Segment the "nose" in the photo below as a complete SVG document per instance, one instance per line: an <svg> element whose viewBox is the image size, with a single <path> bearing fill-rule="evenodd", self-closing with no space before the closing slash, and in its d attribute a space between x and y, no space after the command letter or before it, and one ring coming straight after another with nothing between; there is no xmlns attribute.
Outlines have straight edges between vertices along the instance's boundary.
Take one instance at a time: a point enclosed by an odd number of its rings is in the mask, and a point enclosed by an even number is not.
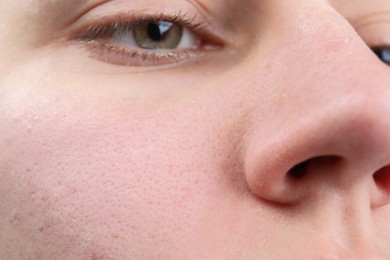
<svg viewBox="0 0 390 260"><path fill-rule="evenodd" d="M373 208L382 207L390 203L390 69L380 62L344 19L331 11L327 11L322 19L301 18L298 25L292 22L285 32L281 29L279 33L289 35L288 46L282 43L278 46L279 50L272 61L278 64L268 77L276 76L273 103L273 108L266 111L255 107L252 111L253 126L247 133L245 156L245 177L250 191L261 199L282 204L291 204L318 197L328 192L336 193L349 198L348 194L359 192L367 206ZM249 61L252 68L258 60L254 57ZM259 87L258 83L253 83L251 88ZM278 39L285 39L282 34ZM252 82L259 82L255 78Z"/></svg>
<svg viewBox="0 0 390 260"><path fill-rule="evenodd" d="M258 136L252 136L251 147L247 150L246 159L246 176L250 189L258 196L264 199L280 203L292 203L314 195L325 190L346 193L359 189L369 197L370 207L380 207L388 204L390 191L390 118L390 106L382 95L353 97L347 100L337 99L332 102L321 104L316 108L309 109L292 120L287 122L278 129L269 133L267 140Z"/></svg>

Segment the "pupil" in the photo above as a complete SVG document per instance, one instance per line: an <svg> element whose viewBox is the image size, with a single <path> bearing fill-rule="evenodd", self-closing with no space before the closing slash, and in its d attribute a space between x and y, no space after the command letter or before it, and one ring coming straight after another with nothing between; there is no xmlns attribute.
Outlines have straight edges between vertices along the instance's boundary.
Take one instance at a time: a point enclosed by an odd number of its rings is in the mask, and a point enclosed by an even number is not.
<svg viewBox="0 0 390 260"><path fill-rule="evenodd" d="M160 41L164 39L167 35L172 25L172 23L165 21L161 21L157 22L151 22L147 25L147 29L148 35L153 41Z"/></svg>
<svg viewBox="0 0 390 260"><path fill-rule="evenodd" d="M390 48L372 48L373 51L381 61L388 65L390 65Z"/></svg>

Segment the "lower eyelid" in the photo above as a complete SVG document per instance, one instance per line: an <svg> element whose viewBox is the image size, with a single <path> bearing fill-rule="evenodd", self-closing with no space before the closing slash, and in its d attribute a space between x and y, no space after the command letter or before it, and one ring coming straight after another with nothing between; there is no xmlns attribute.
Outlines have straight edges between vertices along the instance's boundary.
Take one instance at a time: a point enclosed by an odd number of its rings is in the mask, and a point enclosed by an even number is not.
<svg viewBox="0 0 390 260"><path fill-rule="evenodd" d="M131 67L167 68L177 66L182 64L201 60L208 55L209 51L214 51L221 48L219 46L209 45L201 46L201 42L198 38L193 37L189 30L185 30L184 36L178 47L182 49L162 50L147 50L131 46L129 46L135 44L134 39L123 41L124 40L115 41L112 36L108 39L104 37L99 39L82 39L77 41L77 46L87 51L90 57L99 61L116 65ZM116 39L124 37L117 35ZM194 48L186 48L191 46Z"/></svg>
<svg viewBox="0 0 390 260"><path fill-rule="evenodd" d="M161 52L139 50L132 48L124 47L117 44L112 44L108 42L103 42L94 40L96 41L89 41L84 43L78 44L78 46L88 51L90 57L97 60L115 65L118 65L132 67L169 67L201 59L207 54L194 50L170 51L159 51Z"/></svg>

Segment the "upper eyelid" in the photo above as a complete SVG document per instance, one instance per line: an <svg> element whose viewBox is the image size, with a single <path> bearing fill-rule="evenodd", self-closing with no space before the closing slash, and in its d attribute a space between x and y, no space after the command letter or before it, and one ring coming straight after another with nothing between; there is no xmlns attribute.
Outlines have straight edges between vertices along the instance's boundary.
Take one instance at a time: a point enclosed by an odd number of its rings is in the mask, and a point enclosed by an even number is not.
<svg viewBox="0 0 390 260"><path fill-rule="evenodd" d="M374 12L367 14L363 16L358 17L355 19L351 20L351 24L356 28L362 28L369 25L373 23L384 22L386 22L384 21L390 22L390 11L377 11L379 12Z"/></svg>
<svg viewBox="0 0 390 260"><path fill-rule="evenodd" d="M115 20L126 21L149 18L163 18L169 20L176 16L183 16L192 23L180 23L191 30L214 41L223 43L225 46L229 42L225 40L232 38L228 29L221 18L209 10L211 6L206 6L200 5L198 0L173 0L168 2L164 1L145 0L141 1L135 1L129 6L129 0L98 0L99 4L90 5L88 8L84 9L82 14L67 27L65 34L68 39L78 35L83 31L96 25L112 24Z"/></svg>
<svg viewBox="0 0 390 260"><path fill-rule="evenodd" d="M227 43L224 38L215 33L207 21L197 19L196 16L191 16L187 13L183 13L180 11L173 15L167 15L163 13L158 13L154 15L141 13L143 12L120 13L112 16L105 16L95 21L91 21L86 25L78 29L76 33L73 33L72 39L81 40L85 40L98 38L100 36L110 36L109 32L116 28L121 29L128 27L128 30L139 22L165 20L176 22L180 24L199 36L201 38L205 38L211 43L221 46L226 46Z"/></svg>
<svg viewBox="0 0 390 260"><path fill-rule="evenodd" d="M386 20L380 19L382 20L376 19L367 19L365 23L360 23L360 26L354 26L356 31L364 42L371 47L379 47L390 46L390 19Z"/></svg>
<svg viewBox="0 0 390 260"><path fill-rule="evenodd" d="M138 23L144 22L148 22L161 20L165 20L174 22L178 23L187 28L193 30L202 30L202 27L206 27L204 22L202 23L194 23L194 18L187 18L180 13L179 13L174 16L170 17L163 14L159 14L155 16L147 15L135 15L129 18L127 14L122 15L120 14L114 17L105 17L102 19L96 24L91 25L81 31L89 31L93 32L96 28L107 29L114 29L116 28L121 29L125 28L130 29Z"/></svg>

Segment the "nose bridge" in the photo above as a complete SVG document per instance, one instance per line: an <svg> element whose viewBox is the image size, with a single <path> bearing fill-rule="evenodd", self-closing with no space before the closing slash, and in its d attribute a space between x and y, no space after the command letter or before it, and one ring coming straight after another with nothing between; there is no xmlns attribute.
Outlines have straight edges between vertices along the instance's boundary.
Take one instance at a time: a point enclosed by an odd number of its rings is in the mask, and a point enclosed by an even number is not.
<svg viewBox="0 0 390 260"><path fill-rule="evenodd" d="M357 70L358 71L367 75L371 73L378 73L378 68L382 67L382 73L385 66L378 66L379 62L373 53L362 40L348 21L332 8L328 4L324 4L325 1L305 1L309 3L303 8L294 7L279 26L280 29L277 34L274 51L273 63L275 70L288 68L289 73L284 75L286 80L290 80L295 83L305 83L302 81L311 81L307 87L311 86L326 87L320 82L324 80L329 89L330 79L348 80L354 80L348 75L356 75ZM350 86L347 84L343 84L344 88ZM313 85L313 81L319 82ZM333 84L337 84L335 80Z"/></svg>
<svg viewBox="0 0 390 260"><path fill-rule="evenodd" d="M272 103L278 105L278 110L287 109L291 111L291 100L298 104L297 108L302 109L313 106L318 108L326 103L351 102L355 97L367 103L378 98L382 100L386 97L390 97L390 90L389 86L390 70L385 64L380 61L359 36L351 25L338 13L322 1L311 1L317 4L307 4L312 11L305 9L295 8L278 26L275 21L273 25L279 28L271 40L272 44L265 45L268 49L266 59L270 60L269 64L264 64L264 47L260 40L246 65L252 73L248 76L253 84L249 86L250 100L261 98L258 94L257 88L266 88L263 78L266 74L266 80L272 84ZM259 67L258 71L251 69L254 67Z"/></svg>
<svg viewBox="0 0 390 260"><path fill-rule="evenodd" d="M307 16L308 11L294 10L288 26L282 25L280 41L277 45L277 53L272 61L275 65L270 77L274 76L273 104L274 109L269 110L267 125L254 123L249 136L246 154L245 170L249 188L260 197L277 202L292 202L316 192L313 186L324 187L324 183L335 185L337 189L348 189L348 185L364 179L363 192L367 194L381 194L371 197L370 205L382 206L388 203L390 196L390 171L386 170L379 180L375 178L376 172L390 164L390 135L388 130L390 126L390 69L380 62L346 21L331 8L310 6L321 10ZM265 116L264 111L253 109L253 120ZM252 68L257 60L255 56L251 61ZM252 84L249 88L258 88L259 84ZM320 160L321 169L315 165ZM261 97L251 95L251 99Z"/></svg>

